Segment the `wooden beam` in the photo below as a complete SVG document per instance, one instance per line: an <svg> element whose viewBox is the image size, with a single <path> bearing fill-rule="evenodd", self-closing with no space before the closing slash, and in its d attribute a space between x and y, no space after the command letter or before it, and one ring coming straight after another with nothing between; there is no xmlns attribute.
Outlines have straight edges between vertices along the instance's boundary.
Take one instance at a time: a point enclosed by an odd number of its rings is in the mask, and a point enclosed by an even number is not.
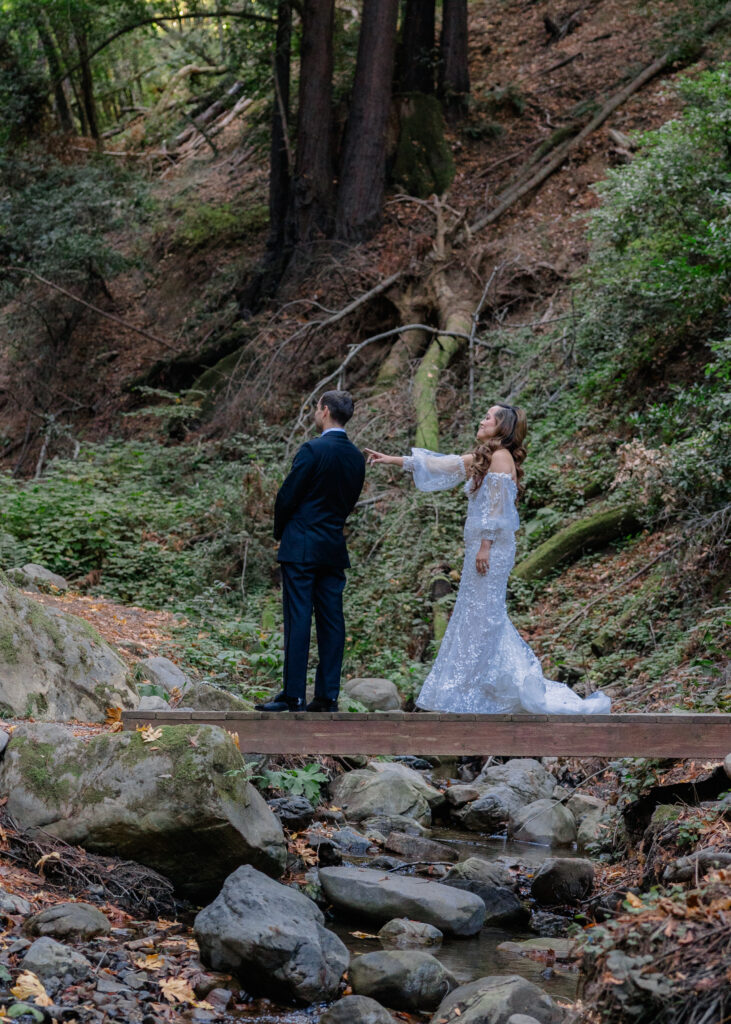
<svg viewBox="0 0 731 1024"><path fill-rule="evenodd" d="M386 754L617 757L625 756L712 759L724 758L731 750L731 714L666 714L562 715L486 715L394 712L309 714L305 713L220 712L173 711L165 712L124 712L122 718L125 731L148 725L217 724L237 735L242 753L323 755Z"/></svg>

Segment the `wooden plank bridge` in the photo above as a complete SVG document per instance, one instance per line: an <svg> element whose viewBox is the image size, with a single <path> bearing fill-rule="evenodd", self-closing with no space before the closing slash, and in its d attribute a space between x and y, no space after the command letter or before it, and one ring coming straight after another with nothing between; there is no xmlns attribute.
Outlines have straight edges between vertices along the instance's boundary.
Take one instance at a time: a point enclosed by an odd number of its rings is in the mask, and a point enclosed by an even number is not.
<svg viewBox="0 0 731 1024"><path fill-rule="evenodd" d="M237 735L241 752L268 754L340 755L375 754L619 757L623 756L710 759L725 758L731 751L731 714L683 714L539 715L493 715L391 712L361 713L289 713L191 711L123 712L123 729L131 731L146 725L203 724L218 725Z"/></svg>

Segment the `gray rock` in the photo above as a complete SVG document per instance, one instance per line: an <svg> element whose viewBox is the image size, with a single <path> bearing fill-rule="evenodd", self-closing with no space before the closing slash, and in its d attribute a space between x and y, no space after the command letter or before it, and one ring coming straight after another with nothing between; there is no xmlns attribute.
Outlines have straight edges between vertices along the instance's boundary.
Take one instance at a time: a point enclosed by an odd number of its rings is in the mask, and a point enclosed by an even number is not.
<svg viewBox="0 0 731 1024"><path fill-rule="evenodd" d="M413 819L400 815L394 815L388 816L380 815L367 818L360 823L364 829L375 831L387 836L392 832L400 832L408 835L428 837L432 831Z"/></svg>
<svg viewBox="0 0 731 1024"><path fill-rule="evenodd" d="M337 1001L320 1016L320 1024L394 1024L394 1019L390 1013L375 1000L363 995L349 995Z"/></svg>
<svg viewBox="0 0 731 1024"><path fill-rule="evenodd" d="M320 869L319 878L326 897L339 910L379 923L385 923L395 917L407 917L434 925L447 935L475 935L482 926L485 915L484 903L475 894L458 891L442 884L420 878L391 875L365 868L333 867Z"/></svg>
<svg viewBox="0 0 731 1024"><path fill-rule="evenodd" d="M725 772L727 776L731 779L731 752L725 757L723 766Z"/></svg>
<svg viewBox="0 0 731 1024"><path fill-rule="evenodd" d="M540 1022L534 1017L524 1014L513 1014L508 1019L507 1024L540 1024Z"/></svg>
<svg viewBox="0 0 731 1024"><path fill-rule="evenodd" d="M262 797L238 772L243 766L242 756L225 730L209 725L180 724L160 727L160 737L146 743L140 733L126 732L93 736L85 742L60 725L22 725L15 730L0 769L0 793L8 795L7 811L26 829L41 829L90 851L135 860L167 875L183 895L198 899L217 893L228 874L245 862L272 874L281 874L287 857L282 828Z"/></svg>
<svg viewBox="0 0 731 1024"><path fill-rule="evenodd" d="M576 904L587 898L592 892L594 881L594 867L591 861L578 858L550 858L544 862L532 880L531 893L538 903L547 906L562 904Z"/></svg>
<svg viewBox="0 0 731 1024"><path fill-rule="evenodd" d="M138 668L151 683L160 687L169 693L176 688L184 692L189 685L189 680L180 668L169 659L161 656L142 659L138 664Z"/></svg>
<svg viewBox="0 0 731 1024"><path fill-rule="evenodd" d="M348 695L361 703L370 711L389 711L401 709L401 701L398 689L392 682L386 679L374 678L355 678L346 682L343 688Z"/></svg>
<svg viewBox="0 0 731 1024"><path fill-rule="evenodd" d="M7 915L20 916L28 916L32 911L31 904L23 898L0 889L0 913Z"/></svg>
<svg viewBox="0 0 731 1024"><path fill-rule="evenodd" d="M564 806L549 799L541 799L524 806L511 817L510 830L514 839L554 846L569 845L575 841L577 836L576 824L573 816Z"/></svg>
<svg viewBox="0 0 731 1024"><path fill-rule="evenodd" d="M339 847L342 852L347 853L353 856L365 856L369 851L373 845L372 840L363 834L349 827L345 827L332 833L331 837L334 843Z"/></svg>
<svg viewBox="0 0 731 1024"><path fill-rule="evenodd" d="M75 718L84 721L105 721L107 707L114 706L131 709L137 706L138 697L128 678L127 667L117 653L93 629L86 621L45 606L14 588L0 584L0 709L16 717L67 721Z"/></svg>
<svg viewBox="0 0 731 1024"><path fill-rule="evenodd" d="M371 762L367 768L346 773L335 779L331 785L331 795L334 803L341 808L349 820L359 821L376 816L402 815L415 820L424 825L430 825L432 807L440 806L444 799L441 793L427 783L419 773L395 762Z"/></svg>
<svg viewBox="0 0 731 1024"><path fill-rule="evenodd" d="M496 948L501 952L525 956L535 953L552 952L556 960L564 963L576 960L579 955L575 942L569 938L561 937L541 937L518 942L508 941L500 943Z"/></svg>
<svg viewBox="0 0 731 1024"><path fill-rule="evenodd" d="M379 940L384 947L395 949L411 949L421 947L432 947L441 945L443 936L441 931L432 925L406 918L395 918L385 924L378 932Z"/></svg>
<svg viewBox="0 0 731 1024"><path fill-rule="evenodd" d="M280 821L284 827L293 830L299 830L306 827L313 819L315 810L310 801L304 796L289 796L269 800L268 805Z"/></svg>
<svg viewBox="0 0 731 1024"><path fill-rule="evenodd" d="M450 786L446 791L446 797L449 804L457 810L461 808L466 804L471 803L479 799L482 795L489 787L472 783L460 784Z"/></svg>
<svg viewBox="0 0 731 1024"><path fill-rule="evenodd" d="M20 587L29 584L41 590L55 590L65 592L69 587L68 581L63 577L35 563L28 563L18 569L12 570L11 577Z"/></svg>
<svg viewBox="0 0 731 1024"><path fill-rule="evenodd" d="M502 927L519 926L525 924L530 919L530 911L511 889L476 879L460 879L447 876L441 883L459 890L476 894L483 902L486 910L484 927Z"/></svg>
<svg viewBox="0 0 731 1024"><path fill-rule="evenodd" d="M52 979L63 979L69 975L73 981L79 981L89 976L94 968L88 959L74 950L49 937L41 937L36 940L27 951L22 962L23 969L34 972L44 983Z"/></svg>
<svg viewBox="0 0 731 1024"><path fill-rule="evenodd" d="M38 936L48 936L58 939L68 939L86 941L98 936L108 934L111 930L111 926L105 915L94 906L81 902L68 902L50 906L29 918L23 927L28 934Z"/></svg>
<svg viewBox="0 0 731 1024"><path fill-rule="evenodd" d="M420 951L379 951L358 957L352 961L349 973L350 982L355 993L368 996L399 1010L413 1011L434 1009L456 985L455 977L431 954Z"/></svg>
<svg viewBox="0 0 731 1024"><path fill-rule="evenodd" d="M598 842L609 826L608 820L605 813L598 809L593 811L585 813L582 817L577 829L577 846L580 851L584 851L592 844ZM616 813L612 807L611 813Z"/></svg>
<svg viewBox="0 0 731 1024"><path fill-rule="evenodd" d="M316 852L319 866L332 866L341 864L343 860L343 853L339 846L329 837L321 833L314 831L310 831L306 833L306 839L309 846Z"/></svg>
<svg viewBox="0 0 731 1024"><path fill-rule="evenodd" d="M195 688L189 687L185 695L185 700L192 710L201 711L253 711L253 704L223 688L206 684L199 684Z"/></svg>
<svg viewBox="0 0 731 1024"><path fill-rule="evenodd" d="M203 962L217 971L230 971L238 977L246 991L296 1003L310 1003L334 998L337 993L341 976L348 966L349 954L342 942L324 926L324 917L314 902L296 890L280 884L250 867L240 867L227 878L218 897L195 917L194 930Z"/></svg>
<svg viewBox="0 0 731 1024"><path fill-rule="evenodd" d="M453 1011L457 1008L462 1011L458 1018L460 1024L506 1024L515 1013L531 1016L541 1024L559 1024L564 1014L548 994L536 985L517 975L496 975L478 979L454 990L441 1002L430 1024L436 1024L444 1018L454 1019Z"/></svg>
<svg viewBox="0 0 731 1024"><path fill-rule="evenodd" d="M489 861L476 855L456 864L449 870L446 880L470 880L479 881L500 887L515 888L517 884L517 880L503 861L499 860Z"/></svg>
<svg viewBox="0 0 731 1024"><path fill-rule="evenodd" d="M172 710L168 702L162 697L154 695L148 695L140 697L137 710L143 712L154 712L161 711L166 712Z"/></svg>
<svg viewBox="0 0 731 1024"><path fill-rule="evenodd" d="M524 799L510 787L504 784L482 787L480 796L476 800L467 803L459 810L453 813L453 817L465 828L469 830L489 833L502 830L511 817L519 812L524 805Z"/></svg>
<svg viewBox="0 0 731 1024"><path fill-rule="evenodd" d="M459 854L452 846L432 840L392 831L386 838L385 849L398 854L410 861L430 862L447 861L457 861Z"/></svg>
<svg viewBox="0 0 731 1024"><path fill-rule="evenodd" d="M0 729L0 756L4 752L10 740L10 734L6 731L4 729Z"/></svg>
<svg viewBox="0 0 731 1024"><path fill-rule="evenodd" d="M598 798L580 793L576 793L568 799L565 806L573 814L578 826L586 816L598 813L601 814L606 806L606 802Z"/></svg>
<svg viewBox="0 0 731 1024"><path fill-rule="evenodd" d="M494 765L483 768L475 783L485 785L507 785L526 803L550 797L556 784L554 776L537 760L530 758L516 758L499 765Z"/></svg>

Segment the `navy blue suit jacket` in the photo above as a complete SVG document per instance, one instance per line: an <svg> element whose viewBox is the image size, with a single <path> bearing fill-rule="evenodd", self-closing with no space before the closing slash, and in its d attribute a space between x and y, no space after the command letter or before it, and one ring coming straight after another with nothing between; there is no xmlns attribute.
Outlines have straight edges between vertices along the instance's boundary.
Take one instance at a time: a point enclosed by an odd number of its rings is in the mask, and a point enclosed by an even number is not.
<svg viewBox="0 0 731 1024"><path fill-rule="evenodd" d="M274 537L281 541L277 561L323 565L346 568L350 566L343 529L345 521L357 502L365 477L365 458L343 431L333 431L305 443L296 454L291 470L276 496L274 519Z"/></svg>

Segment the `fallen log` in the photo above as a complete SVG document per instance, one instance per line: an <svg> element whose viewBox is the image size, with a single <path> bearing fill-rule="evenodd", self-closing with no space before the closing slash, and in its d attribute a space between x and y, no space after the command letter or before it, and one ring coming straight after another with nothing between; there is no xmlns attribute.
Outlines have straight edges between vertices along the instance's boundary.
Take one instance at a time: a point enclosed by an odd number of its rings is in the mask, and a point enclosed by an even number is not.
<svg viewBox="0 0 731 1024"><path fill-rule="evenodd" d="M623 506L600 511L568 525L533 551L514 568L513 575L522 581L529 582L543 578L556 566L585 552L598 550L638 529L641 525L634 508Z"/></svg>

